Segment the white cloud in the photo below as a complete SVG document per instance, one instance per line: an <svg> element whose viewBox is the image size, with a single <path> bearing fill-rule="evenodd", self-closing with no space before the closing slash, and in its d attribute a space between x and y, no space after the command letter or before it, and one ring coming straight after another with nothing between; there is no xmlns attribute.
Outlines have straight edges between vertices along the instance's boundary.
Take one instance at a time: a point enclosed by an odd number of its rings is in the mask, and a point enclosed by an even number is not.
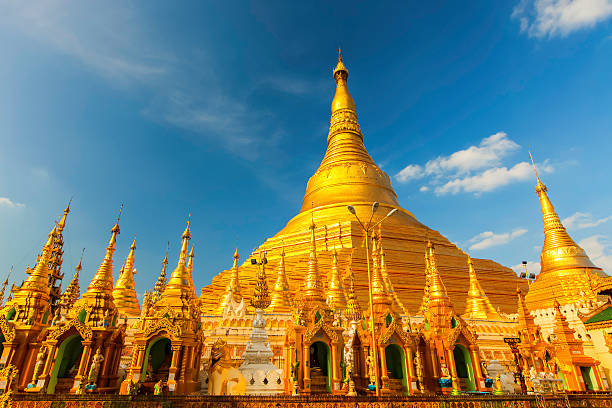
<svg viewBox="0 0 612 408"><path fill-rule="evenodd" d="M13 208L21 208L25 207L25 204L15 202L8 198L4 197L0 197L0 207Z"/></svg>
<svg viewBox="0 0 612 408"><path fill-rule="evenodd" d="M449 181L443 185L435 188L436 195L452 194L456 194L460 192L476 193L489 192L517 181L522 181L530 179L533 175L533 171L529 162L520 162L509 169L505 167L497 167L489 169L477 175L459 178Z"/></svg>
<svg viewBox="0 0 612 408"><path fill-rule="evenodd" d="M480 250L488 248L505 244L523 235L527 232L527 229L522 228L518 228L510 232L496 234L491 231L486 231L479 234L474 237L468 241L471 245L469 250Z"/></svg>
<svg viewBox="0 0 612 408"><path fill-rule="evenodd" d="M432 190L438 195L453 194L464 192L478 194L491 191L515 182L524 181L534 177L530 164L526 161L517 163L510 167L504 166L502 162L506 157L520 148L518 144L509 138L505 132L498 132L481 140L479 144L455 152L447 156L440 156L429 161L424 165L410 164L395 175L395 179L402 184L413 180L427 178L430 185L421 186L419 191L424 192ZM541 173L548 173L553 171L552 166L546 161L538 166Z"/></svg>
<svg viewBox="0 0 612 408"><path fill-rule="evenodd" d="M501 159L510 153L520 148L518 144L508 138L506 132L499 132L483 139L478 146L471 146L466 149L458 151L447 157L441 156L435 159L428 161L425 167L425 174L430 175L436 175L445 174L452 172L459 174L464 174L471 171L490 167L499 164Z"/></svg>
<svg viewBox="0 0 612 408"><path fill-rule="evenodd" d="M410 164L400 171L400 172L396 174L395 178L400 182L406 182L415 179L421 178L425 176L423 169L420 165L416 165Z"/></svg>
<svg viewBox="0 0 612 408"><path fill-rule="evenodd" d="M540 262L537 262L527 261L527 273L530 274L532 273L537 274L540 272ZM512 266L512 269L518 274L519 274L524 272L524 268L522 263Z"/></svg>
<svg viewBox="0 0 612 408"><path fill-rule="evenodd" d="M612 14L612 0L522 0L513 10L512 17L520 22L521 32L525 32L531 37L550 37L559 36L563 37L574 31L579 29L592 27L596 24L609 18Z"/></svg>
<svg viewBox="0 0 612 408"><path fill-rule="evenodd" d="M608 221L612 220L612 215L595 220L594 220L592 215L589 213L576 212L576 213L562 220L563 225L568 229L571 229L575 230L595 227Z"/></svg>
<svg viewBox="0 0 612 408"><path fill-rule="evenodd" d="M608 273L612 273L612 245L607 237L602 235L594 235L581 240L578 244L584 249L591 260L596 266L600 267Z"/></svg>

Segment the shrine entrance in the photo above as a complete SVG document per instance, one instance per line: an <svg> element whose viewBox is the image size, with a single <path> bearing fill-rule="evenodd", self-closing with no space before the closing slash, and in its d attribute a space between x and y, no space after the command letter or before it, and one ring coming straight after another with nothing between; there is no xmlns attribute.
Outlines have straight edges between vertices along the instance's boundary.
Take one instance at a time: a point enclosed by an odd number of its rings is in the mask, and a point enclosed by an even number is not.
<svg viewBox="0 0 612 408"><path fill-rule="evenodd" d="M57 355L51 374L47 389L47 393L68 393L74 384L74 379L78 371L79 365L84 347L82 344L83 339L79 334L75 334L66 338L61 344L58 350Z"/></svg>
<svg viewBox="0 0 612 408"><path fill-rule="evenodd" d="M389 387L392 393L397 394L403 394L408 392L406 365L406 361L404 351L398 344L390 344L385 349L385 359L387 370L387 375L389 379Z"/></svg>
<svg viewBox="0 0 612 408"><path fill-rule="evenodd" d="M459 344L456 344L453 350L453 355L458 378L460 383L461 389L467 391L476 391L475 381L472 366L471 358L467 349L463 346Z"/></svg>
<svg viewBox="0 0 612 408"><path fill-rule="evenodd" d="M169 370L171 364L172 356L171 342L169 338L161 337L160 338L153 340L149 345L146 351L143 367L143 377L145 382L157 383L160 379L165 382L168 380Z"/></svg>
<svg viewBox="0 0 612 408"><path fill-rule="evenodd" d="M592 367L580 366L580 370L584 383L585 387L585 391L592 391L596 390L594 385L596 382L594 378L593 377L593 371Z"/></svg>
<svg viewBox="0 0 612 408"><path fill-rule="evenodd" d="M310 360L311 392L315 394L318 393L331 393L331 355L329 347L325 342L318 341L311 344L310 349Z"/></svg>

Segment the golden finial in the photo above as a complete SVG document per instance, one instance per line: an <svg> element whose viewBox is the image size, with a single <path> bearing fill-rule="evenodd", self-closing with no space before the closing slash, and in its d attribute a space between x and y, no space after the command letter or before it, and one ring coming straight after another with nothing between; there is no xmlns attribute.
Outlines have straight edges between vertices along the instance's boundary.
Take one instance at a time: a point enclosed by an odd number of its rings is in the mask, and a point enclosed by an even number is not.
<svg viewBox="0 0 612 408"><path fill-rule="evenodd" d="M351 321L359 321L362 317L362 313L360 305L359 305L355 291L355 287L354 276L351 265L352 263L352 253L351 255L351 259L347 267L347 272L349 279L349 285L347 305L345 313L346 317Z"/></svg>
<svg viewBox="0 0 612 408"><path fill-rule="evenodd" d="M293 304L286 274L285 263L285 252L284 247L281 247L280 259L277 271L277 278L272 295L271 303L270 307L273 312L288 312Z"/></svg>
<svg viewBox="0 0 612 408"><path fill-rule="evenodd" d="M540 179L538 174L536 165L532 155L530 151L529 152L530 159L536 176L537 181L536 186L536 192L539 196L540 192L546 192L548 188L544 185Z"/></svg>
<svg viewBox="0 0 612 408"><path fill-rule="evenodd" d="M478 281L471 257L466 253L469 273L469 285L468 296L466 300L466 307L463 316L464 317L475 319L500 319L501 317L492 305Z"/></svg>

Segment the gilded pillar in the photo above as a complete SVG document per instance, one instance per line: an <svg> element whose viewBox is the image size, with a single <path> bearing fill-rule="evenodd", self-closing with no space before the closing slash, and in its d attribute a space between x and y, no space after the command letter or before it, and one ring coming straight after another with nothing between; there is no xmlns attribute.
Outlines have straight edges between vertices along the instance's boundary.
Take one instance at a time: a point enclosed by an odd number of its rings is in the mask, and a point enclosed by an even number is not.
<svg viewBox="0 0 612 408"><path fill-rule="evenodd" d="M179 391L177 388L177 376L179 356L181 348L181 345L171 345L172 354L171 361L171 365L169 369L168 382L168 388L170 392L174 392Z"/></svg>
<svg viewBox="0 0 612 408"><path fill-rule="evenodd" d="M386 361L385 349L383 346L375 345L378 350L380 364L381 370L381 393L386 394L390 393L389 384L389 379L387 370Z"/></svg>
<svg viewBox="0 0 612 408"><path fill-rule="evenodd" d="M605 391L605 388L602 377L601 378L601 373L598 366L593 366L592 369L594 373L599 391Z"/></svg>
<svg viewBox="0 0 612 408"><path fill-rule="evenodd" d="M303 392L308 393L308 395L311 391L310 366L309 356L310 356L309 350L309 346L308 344L304 344L303 349L304 371L304 388Z"/></svg>
<svg viewBox="0 0 612 408"><path fill-rule="evenodd" d="M331 348L332 368L332 393L335 394L340 392L340 385L341 381L340 374L340 353L338 352L339 346L336 344L332 344Z"/></svg>
<svg viewBox="0 0 612 408"><path fill-rule="evenodd" d="M404 348L404 353L406 361L405 363L406 367L406 371L408 388L407 392L411 394L415 393L416 382L415 384L416 374L414 368L413 362L414 360L414 356L411 348L409 347Z"/></svg>
<svg viewBox="0 0 612 408"><path fill-rule="evenodd" d="M447 351L447 364L450 371L451 377L455 377L457 376L457 372L452 349L448 348L450 349L445 350Z"/></svg>
<svg viewBox="0 0 612 408"><path fill-rule="evenodd" d="M485 391L484 386L484 379L481 368L479 355L476 347L470 345L470 352L471 356L472 364L476 385L478 391Z"/></svg>

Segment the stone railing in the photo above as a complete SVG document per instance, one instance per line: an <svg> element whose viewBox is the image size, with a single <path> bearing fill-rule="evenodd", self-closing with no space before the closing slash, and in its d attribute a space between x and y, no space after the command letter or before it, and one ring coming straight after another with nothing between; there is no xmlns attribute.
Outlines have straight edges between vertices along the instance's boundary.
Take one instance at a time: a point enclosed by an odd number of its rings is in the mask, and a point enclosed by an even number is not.
<svg viewBox="0 0 612 408"><path fill-rule="evenodd" d="M16 393L1 403L1 407L24 408L204 408L305 408L309 407L342 408L546 408L588 408L593 407L612 408L612 394L594 394L512 395L497 396L487 395L433 396L358 397L324 395L302 396L200 396L137 396L133 397L109 394L85 395L70 395L66 394L54 395Z"/></svg>

